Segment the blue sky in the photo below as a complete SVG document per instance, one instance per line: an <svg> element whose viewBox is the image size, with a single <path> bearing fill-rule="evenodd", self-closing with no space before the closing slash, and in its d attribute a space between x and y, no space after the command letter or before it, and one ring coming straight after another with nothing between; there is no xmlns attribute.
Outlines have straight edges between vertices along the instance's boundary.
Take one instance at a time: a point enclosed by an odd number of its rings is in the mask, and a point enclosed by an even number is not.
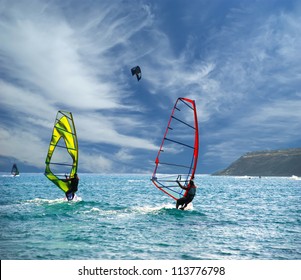
<svg viewBox="0 0 301 280"><path fill-rule="evenodd" d="M207 0L109 1L53 1L28 0L22 1L0 0L0 171L9 171L14 161L25 171L44 171L44 164L56 112L61 109L73 112L79 143L79 172L115 173L119 172L152 173L155 159L173 105L178 97L195 98L198 111L200 135L199 173L210 173L224 168L243 154L250 151L297 147L301 147L301 39L300 35L301 17L301 3L297 1L237 1ZM139 64L142 70L142 78L139 82L131 76L130 68Z"/></svg>

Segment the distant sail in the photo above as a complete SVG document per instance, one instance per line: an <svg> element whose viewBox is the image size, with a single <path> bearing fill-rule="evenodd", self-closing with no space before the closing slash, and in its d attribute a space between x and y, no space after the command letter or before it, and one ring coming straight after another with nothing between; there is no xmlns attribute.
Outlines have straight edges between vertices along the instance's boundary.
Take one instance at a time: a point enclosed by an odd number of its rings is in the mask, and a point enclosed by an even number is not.
<svg viewBox="0 0 301 280"><path fill-rule="evenodd" d="M62 190L66 193L69 189L69 182L65 182L65 176L66 174L69 178L73 178L75 173L77 173L78 161L78 144L76 132L73 117L71 112L62 111L58 111L55 121L51 140L49 146L48 153L45 161L46 165L45 172L45 176Z"/></svg>
<svg viewBox="0 0 301 280"><path fill-rule="evenodd" d="M16 164L13 164L11 172L12 175L15 176L19 175L19 171Z"/></svg>
<svg viewBox="0 0 301 280"><path fill-rule="evenodd" d="M195 101L187 98L178 98L174 106L158 153L155 162L155 168L151 179L155 186L160 190L171 197L176 200L183 196L184 190L180 188L176 182L178 179L186 187L190 179L194 178L197 166L199 147L199 136L197 114Z"/></svg>

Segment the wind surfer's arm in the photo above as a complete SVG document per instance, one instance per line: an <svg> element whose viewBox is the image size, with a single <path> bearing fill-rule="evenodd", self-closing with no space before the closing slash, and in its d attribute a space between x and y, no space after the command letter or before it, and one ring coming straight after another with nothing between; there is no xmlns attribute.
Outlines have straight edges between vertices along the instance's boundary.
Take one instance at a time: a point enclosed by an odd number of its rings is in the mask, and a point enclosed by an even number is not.
<svg viewBox="0 0 301 280"><path fill-rule="evenodd" d="M63 180L66 182L71 181L73 179L69 177L65 174L65 178L67 178Z"/></svg>
<svg viewBox="0 0 301 280"><path fill-rule="evenodd" d="M176 180L176 181L180 187L184 190L188 189L182 185L179 180Z"/></svg>

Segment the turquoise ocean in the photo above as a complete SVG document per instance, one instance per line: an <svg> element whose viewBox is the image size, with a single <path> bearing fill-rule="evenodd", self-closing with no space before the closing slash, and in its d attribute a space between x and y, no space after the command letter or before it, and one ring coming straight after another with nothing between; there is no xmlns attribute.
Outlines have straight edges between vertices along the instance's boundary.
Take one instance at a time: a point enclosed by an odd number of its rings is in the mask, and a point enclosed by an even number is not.
<svg viewBox="0 0 301 280"><path fill-rule="evenodd" d="M77 201L70 202L64 201L64 194L41 174L23 174L14 178L2 173L0 177L0 259L23 259L37 260L42 259L73 260L77 259L128 260L193 260L197 259L216 260L240 259L253 260L286 260L301 259L301 181L290 178L265 177L259 178L198 175L195 180L198 190L191 209L186 211L175 210L175 202L153 186L150 180L150 175L111 175L81 174Z"/></svg>

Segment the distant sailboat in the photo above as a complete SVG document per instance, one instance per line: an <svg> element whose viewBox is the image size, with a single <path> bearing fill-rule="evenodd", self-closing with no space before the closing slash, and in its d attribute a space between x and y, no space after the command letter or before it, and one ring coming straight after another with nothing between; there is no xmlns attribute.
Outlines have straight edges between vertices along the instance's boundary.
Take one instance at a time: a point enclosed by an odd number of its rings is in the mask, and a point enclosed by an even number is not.
<svg viewBox="0 0 301 280"><path fill-rule="evenodd" d="M78 162L78 144L76 132L72 114L71 112L62 111L58 111L55 121L51 139L47 155L45 162L46 166L44 175L62 190L65 194L71 190L70 182L66 180L66 176L69 178L74 178L77 172Z"/></svg>
<svg viewBox="0 0 301 280"><path fill-rule="evenodd" d="M13 164L12 168L11 173L14 177L19 175L19 171L16 164Z"/></svg>

